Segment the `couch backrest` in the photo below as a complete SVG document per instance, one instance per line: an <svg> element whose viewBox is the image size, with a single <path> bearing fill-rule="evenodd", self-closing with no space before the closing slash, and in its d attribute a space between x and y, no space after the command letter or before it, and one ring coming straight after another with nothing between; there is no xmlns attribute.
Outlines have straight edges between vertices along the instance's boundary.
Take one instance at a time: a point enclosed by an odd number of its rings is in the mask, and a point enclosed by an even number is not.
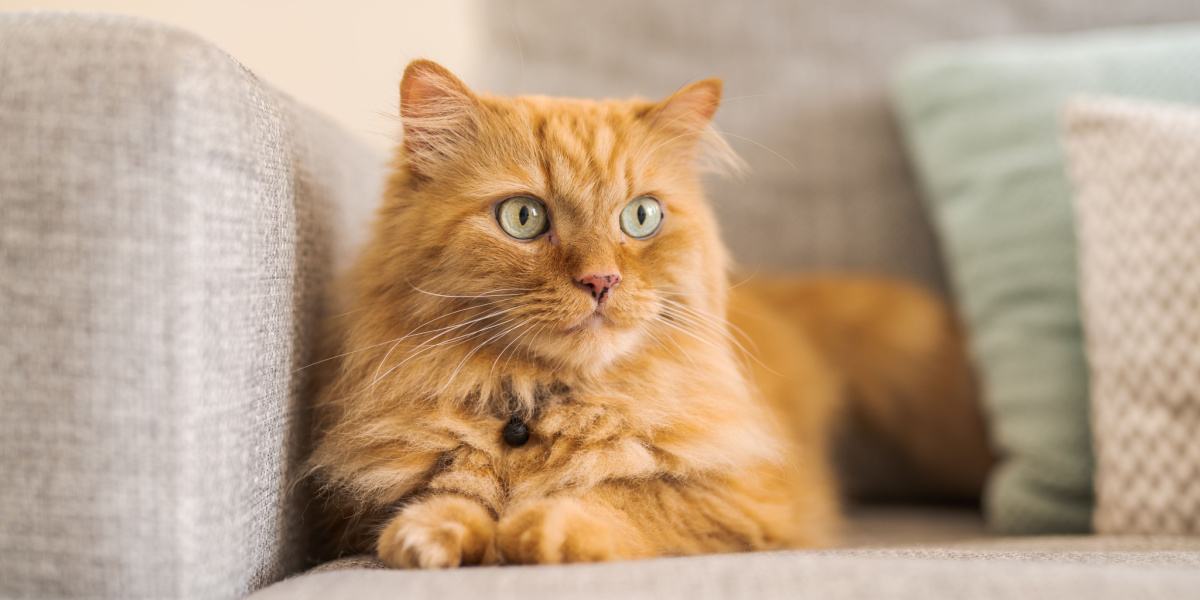
<svg viewBox="0 0 1200 600"><path fill-rule="evenodd" d="M1098 28L1124 24L1200 19L1200 3L1193 0L1149 0L1109 4L1092 0L861 0L826 2L779 0L698 3L691 0L627 0L565 3L551 0L487 3L488 50L480 65L488 90L590 96L663 96L690 80L715 75L726 80L726 99L716 123L753 169L742 181L716 181L709 187L735 256L747 265L816 269L834 268L873 271L908 277L942 289L944 282L938 250L902 149L886 93L889 71L910 51L939 40Z"/></svg>

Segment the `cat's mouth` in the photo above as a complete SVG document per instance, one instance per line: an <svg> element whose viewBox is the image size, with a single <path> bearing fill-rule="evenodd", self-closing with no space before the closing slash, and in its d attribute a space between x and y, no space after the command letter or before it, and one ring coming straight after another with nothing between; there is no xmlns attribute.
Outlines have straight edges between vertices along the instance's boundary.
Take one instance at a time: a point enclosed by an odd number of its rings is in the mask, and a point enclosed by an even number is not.
<svg viewBox="0 0 1200 600"><path fill-rule="evenodd" d="M613 321L603 312L602 307L598 307L593 311L577 323L567 328L566 333L576 333L585 331L594 330L604 327L613 325Z"/></svg>

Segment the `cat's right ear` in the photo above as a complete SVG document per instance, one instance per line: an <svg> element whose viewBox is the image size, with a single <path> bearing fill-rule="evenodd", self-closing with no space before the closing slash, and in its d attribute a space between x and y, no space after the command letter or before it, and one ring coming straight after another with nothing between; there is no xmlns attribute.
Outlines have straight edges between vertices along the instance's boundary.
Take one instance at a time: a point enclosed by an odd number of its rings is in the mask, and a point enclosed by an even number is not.
<svg viewBox="0 0 1200 600"><path fill-rule="evenodd" d="M400 84L400 113L403 126L403 142L410 168L418 175L428 176L430 170L440 163L454 158L461 150L463 144L473 136L478 125L476 120L478 100L468 87L447 69L430 60L418 59L407 66Z"/></svg>

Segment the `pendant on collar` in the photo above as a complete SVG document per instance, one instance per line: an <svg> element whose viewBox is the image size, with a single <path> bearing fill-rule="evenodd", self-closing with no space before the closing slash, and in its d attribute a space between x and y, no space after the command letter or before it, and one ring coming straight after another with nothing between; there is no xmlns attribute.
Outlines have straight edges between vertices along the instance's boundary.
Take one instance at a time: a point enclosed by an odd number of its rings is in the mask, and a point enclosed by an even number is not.
<svg viewBox="0 0 1200 600"><path fill-rule="evenodd" d="M505 425L502 431L502 437L507 445L515 448L520 447L527 443L530 436L528 427L522 419L514 415L509 420Z"/></svg>

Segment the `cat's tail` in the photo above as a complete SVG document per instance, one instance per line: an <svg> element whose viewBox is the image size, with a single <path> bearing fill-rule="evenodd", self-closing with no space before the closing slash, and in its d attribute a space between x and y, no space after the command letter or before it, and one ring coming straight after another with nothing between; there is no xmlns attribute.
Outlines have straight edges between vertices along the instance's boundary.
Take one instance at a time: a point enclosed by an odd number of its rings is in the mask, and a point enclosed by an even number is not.
<svg viewBox="0 0 1200 600"><path fill-rule="evenodd" d="M831 416L838 432L835 438L839 468L848 491L855 496L977 499L993 461L975 379L959 324L948 306L934 295L914 285L880 278L831 276L780 278L757 276L734 288L729 317L735 323L755 319L757 315L737 313L762 307L784 321L832 378L835 400ZM798 395L793 402L807 402Z"/></svg>

